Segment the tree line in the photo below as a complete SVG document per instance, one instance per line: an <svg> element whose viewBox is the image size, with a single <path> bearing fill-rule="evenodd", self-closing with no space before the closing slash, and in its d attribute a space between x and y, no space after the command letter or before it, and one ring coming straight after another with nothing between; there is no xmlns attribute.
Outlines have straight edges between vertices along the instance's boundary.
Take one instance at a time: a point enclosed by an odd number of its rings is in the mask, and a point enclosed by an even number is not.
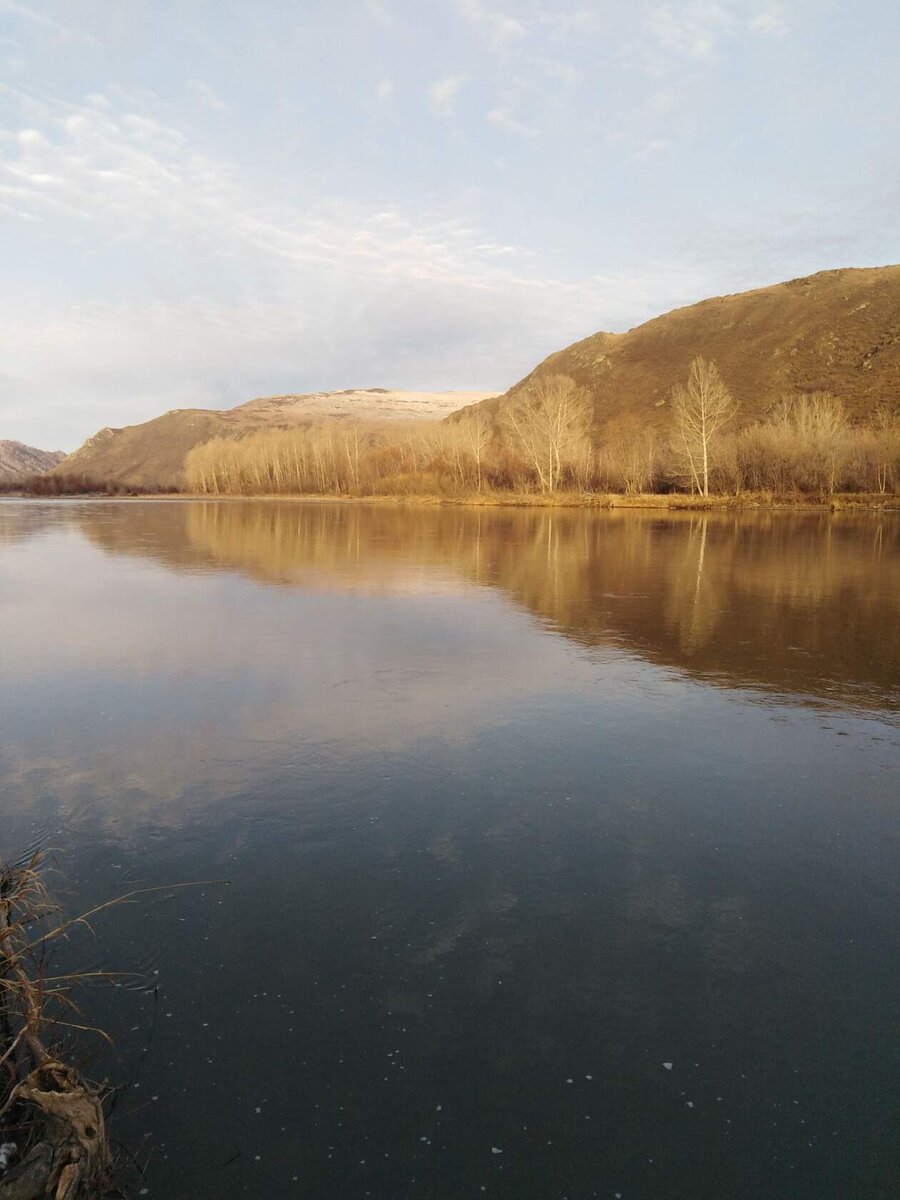
<svg viewBox="0 0 900 1200"><path fill-rule="evenodd" d="M900 489L900 414L884 405L864 424L851 423L839 398L825 391L782 399L764 418L740 426L738 405L714 364L696 357L685 381L672 390L668 428L653 428L636 417L623 418L595 437L591 399L568 375L549 375L529 382L497 415L478 407L449 422L374 427L336 419L305 427L254 432L239 439L216 438L193 449L184 460L187 488L203 494L460 495L489 491L551 494L560 491L633 494L678 491L701 495L755 493L829 495L837 491L887 494Z"/></svg>
<svg viewBox="0 0 900 1200"><path fill-rule="evenodd" d="M81 473L46 474L27 476L22 479L5 480L0 483L0 494L12 495L23 494L53 498L68 496L95 495L116 497L166 494L170 490L162 486L142 486L124 483L117 480L99 480Z"/></svg>

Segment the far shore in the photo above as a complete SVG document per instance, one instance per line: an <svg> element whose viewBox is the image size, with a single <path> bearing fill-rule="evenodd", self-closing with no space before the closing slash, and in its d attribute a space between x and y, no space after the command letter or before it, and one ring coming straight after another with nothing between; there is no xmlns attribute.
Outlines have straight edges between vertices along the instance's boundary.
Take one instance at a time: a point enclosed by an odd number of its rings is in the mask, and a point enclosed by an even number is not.
<svg viewBox="0 0 900 1200"><path fill-rule="evenodd" d="M48 496L22 491L10 491L2 494L6 498L46 501L122 501L267 502L317 504L367 504L420 507L535 508L568 508L613 510L652 509L671 511L776 510L823 511L870 510L900 512L900 495L841 493L823 496L775 495L764 493L745 493L736 495L638 494L558 492L550 493L518 493L486 492L461 495L434 495L416 494L351 496L344 494L293 494L229 495L186 492L121 493L87 492Z"/></svg>

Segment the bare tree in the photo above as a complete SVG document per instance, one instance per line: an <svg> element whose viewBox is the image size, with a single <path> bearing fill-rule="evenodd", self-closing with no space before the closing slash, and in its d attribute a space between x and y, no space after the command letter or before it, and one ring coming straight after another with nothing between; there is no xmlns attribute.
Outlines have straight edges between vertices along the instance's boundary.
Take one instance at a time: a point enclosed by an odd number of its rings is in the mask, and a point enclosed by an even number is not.
<svg viewBox="0 0 900 1200"><path fill-rule="evenodd" d="M611 484L629 495L641 494L651 488L659 467L659 453L653 429L648 427L638 416L629 414L620 417L606 428L605 460L607 487Z"/></svg>
<svg viewBox="0 0 900 1200"><path fill-rule="evenodd" d="M542 491L553 492L559 484L563 468L571 455L583 447L591 417L590 401L569 376L553 375L540 378L520 393L505 412L508 427L538 478Z"/></svg>
<svg viewBox="0 0 900 1200"><path fill-rule="evenodd" d="M885 404L880 404L873 413L872 430L873 450L871 456L873 462L877 490L882 493L886 493L897 463L900 459L900 414L894 412Z"/></svg>
<svg viewBox="0 0 900 1200"><path fill-rule="evenodd" d="M834 492L840 452L848 430L848 425L841 400L828 392L816 392L797 398L793 404L792 413L794 424L805 445L820 487L830 494Z"/></svg>
<svg viewBox="0 0 900 1200"><path fill-rule="evenodd" d="M489 419L480 411L476 411L465 419L464 426L468 443L468 448L475 462L476 485L477 491L481 492L483 485L483 471L485 456L491 441L491 425Z"/></svg>
<svg viewBox="0 0 900 1200"><path fill-rule="evenodd" d="M676 445L685 457L692 486L704 496L709 496L710 460L717 436L724 426L733 419L737 411L737 404L723 381L715 364L697 356L691 363L687 386L679 384L674 387L672 395Z"/></svg>

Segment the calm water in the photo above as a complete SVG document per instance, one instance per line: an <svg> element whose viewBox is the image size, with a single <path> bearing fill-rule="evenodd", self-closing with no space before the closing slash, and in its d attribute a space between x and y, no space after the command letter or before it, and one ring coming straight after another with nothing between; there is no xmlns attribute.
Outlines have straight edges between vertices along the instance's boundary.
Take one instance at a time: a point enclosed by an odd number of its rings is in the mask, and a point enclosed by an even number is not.
<svg viewBox="0 0 900 1200"><path fill-rule="evenodd" d="M231 884L158 891L107 914L65 950L72 962L136 972L120 989L91 989L82 1004L114 1036L119 1057L98 1057L94 1070L132 1084L115 1114L115 1132L147 1166L148 1194L173 1200L241 1197L631 1200L866 1200L897 1195L900 761L900 516L691 516L443 510L248 503L25 503L0 501L0 849L9 859L44 845L60 868L54 884L72 910L137 887L226 878Z"/></svg>

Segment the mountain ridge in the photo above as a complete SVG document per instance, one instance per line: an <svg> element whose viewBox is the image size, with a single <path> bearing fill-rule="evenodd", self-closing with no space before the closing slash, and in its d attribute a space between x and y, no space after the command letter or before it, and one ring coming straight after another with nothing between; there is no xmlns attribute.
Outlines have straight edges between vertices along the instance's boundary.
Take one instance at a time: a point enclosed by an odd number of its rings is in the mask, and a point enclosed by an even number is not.
<svg viewBox="0 0 900 1200"><path fill-rule="evenodd" d="M0 484L16 483L33 476L45 473L66 457L63 451L46 451L14 440L0 439Z"/></svg>

